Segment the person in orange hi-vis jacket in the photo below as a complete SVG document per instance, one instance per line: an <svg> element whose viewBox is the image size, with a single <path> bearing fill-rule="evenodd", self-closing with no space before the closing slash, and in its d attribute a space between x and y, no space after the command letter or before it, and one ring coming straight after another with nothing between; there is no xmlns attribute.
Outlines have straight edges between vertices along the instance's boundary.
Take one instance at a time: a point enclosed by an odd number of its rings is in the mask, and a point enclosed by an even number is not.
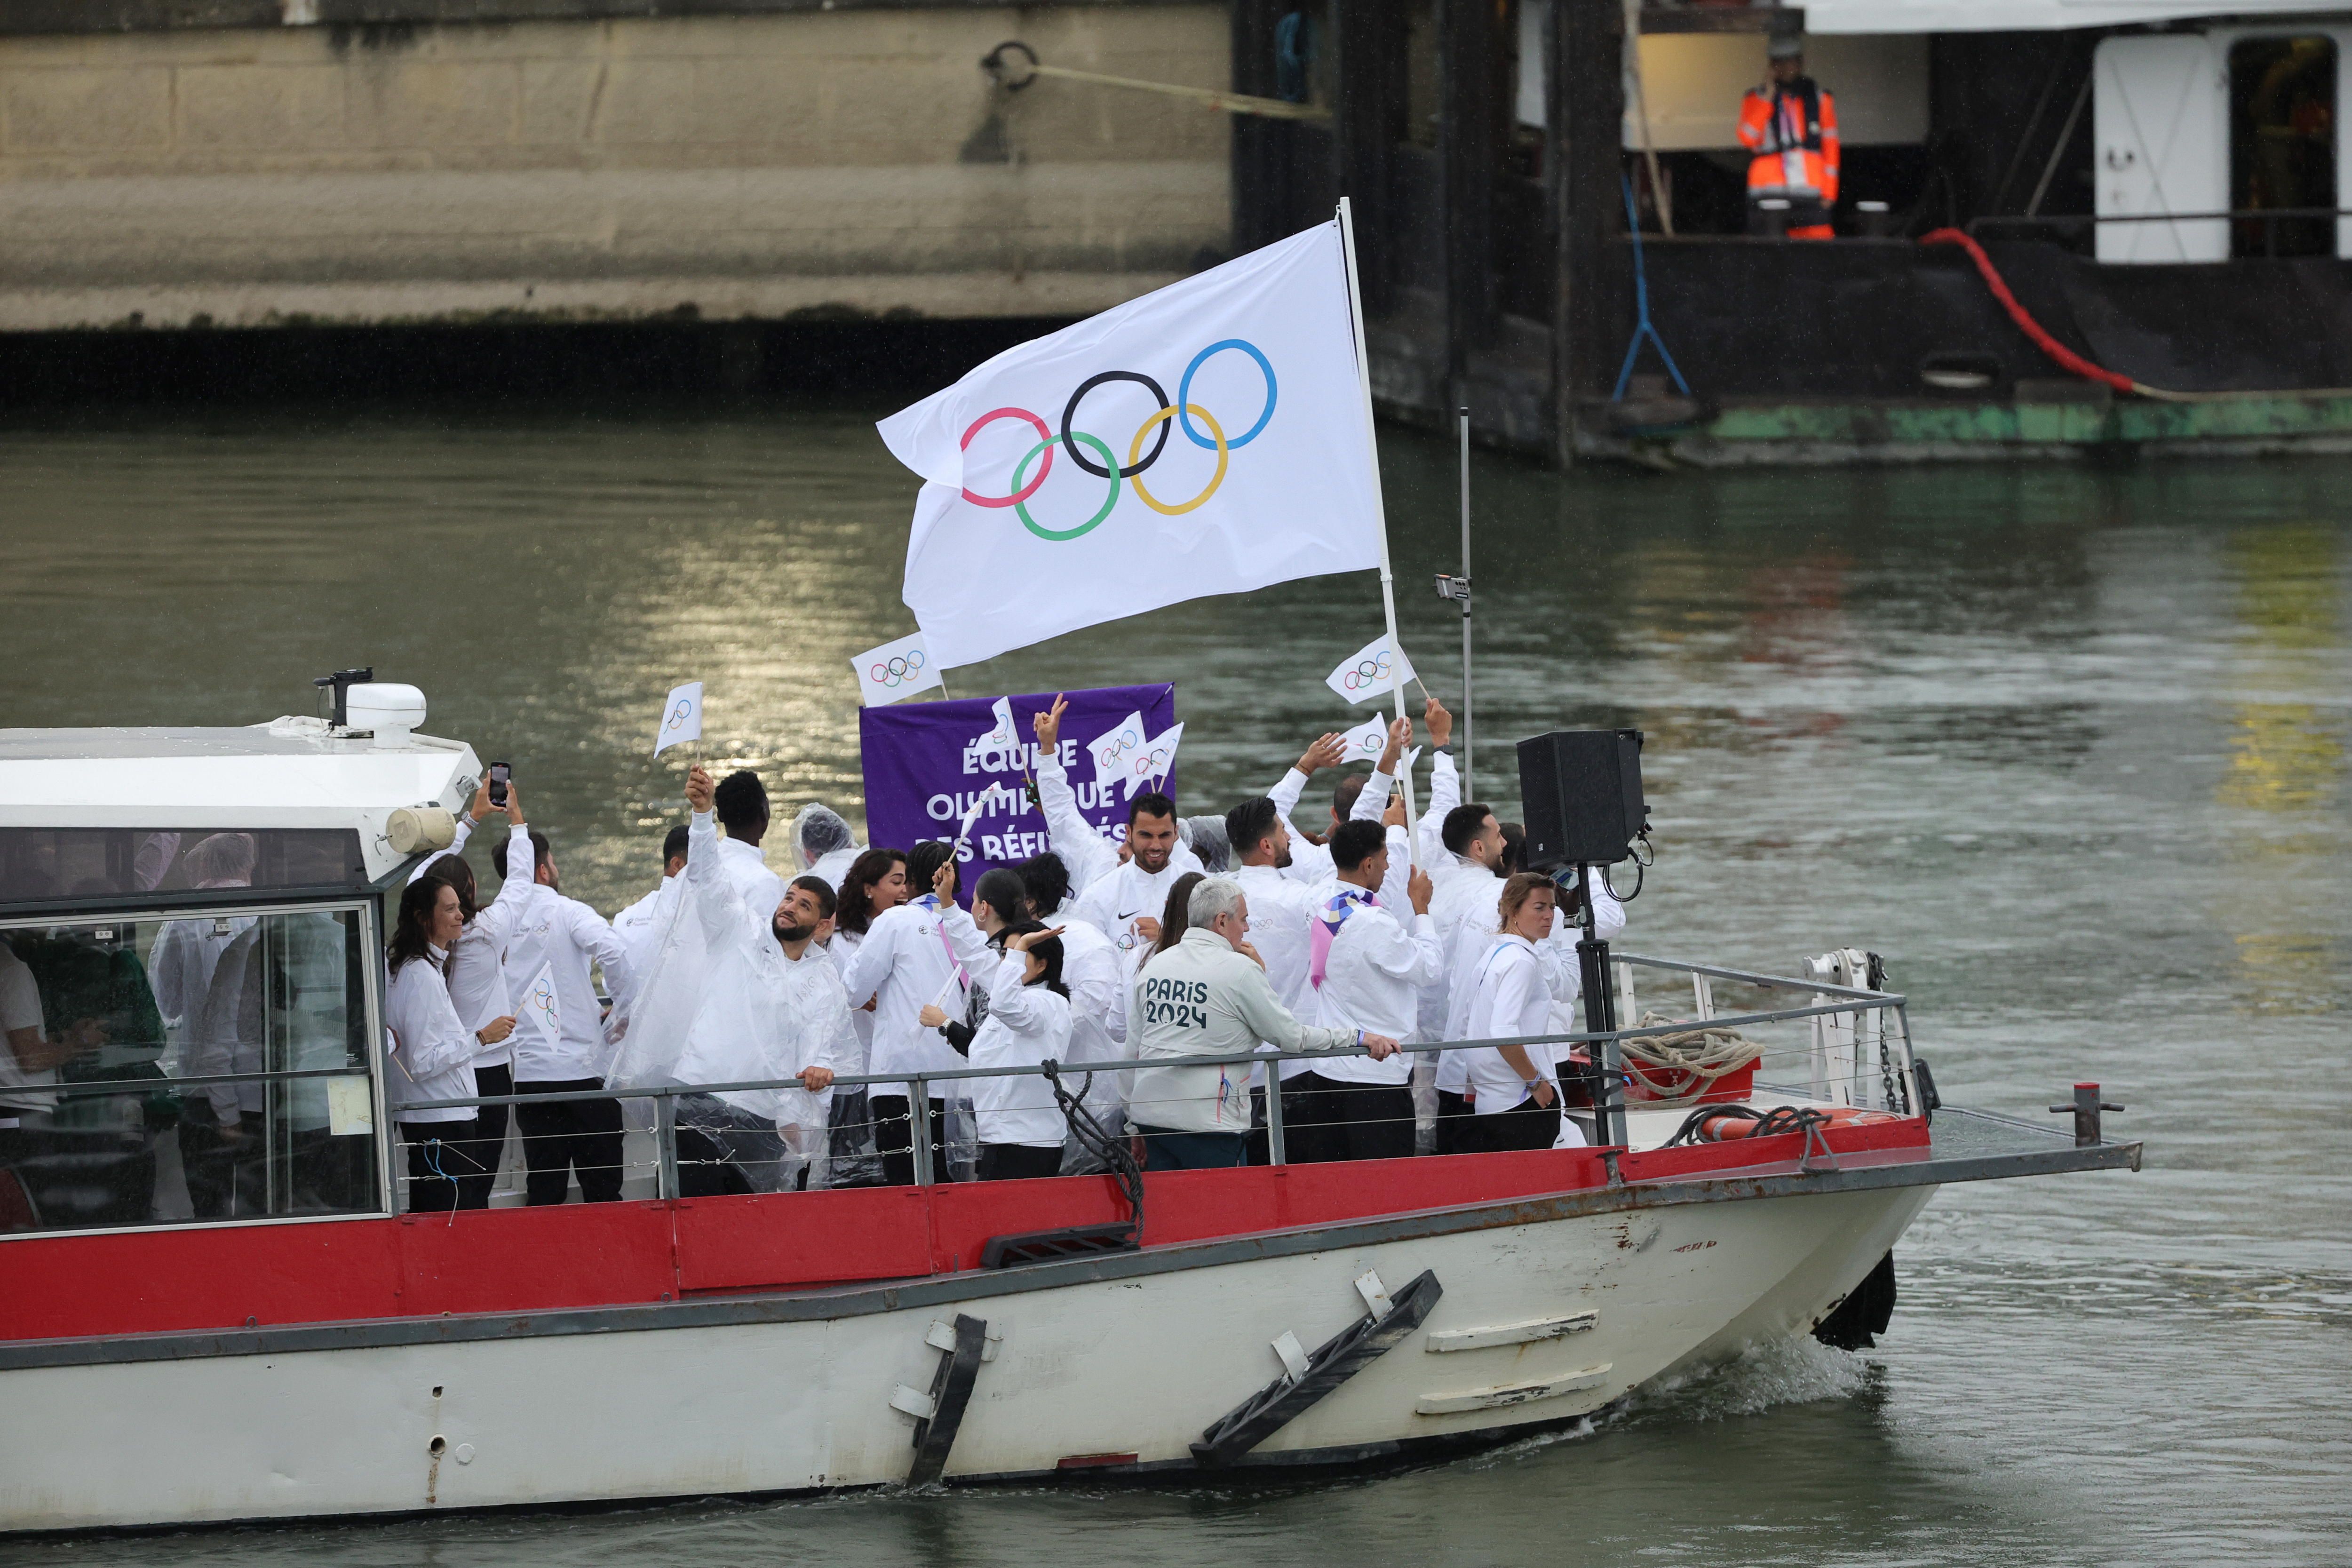
<svg viewBox="0 0 2352 1568"><path fill-rule="evenodd" d="M1832 95L1805 74L1802 38L1793 34L1775 34L1768 43L1769 79L1743 95L1738 134L1742 144L1753 153L1748 174L1748 230L1752 235L1769 232L1759 203L1769 198L1787 202L1784 233L1790 238L1824 239L1834 237L1830 217L1839 189L1840 141Z"/></svg>

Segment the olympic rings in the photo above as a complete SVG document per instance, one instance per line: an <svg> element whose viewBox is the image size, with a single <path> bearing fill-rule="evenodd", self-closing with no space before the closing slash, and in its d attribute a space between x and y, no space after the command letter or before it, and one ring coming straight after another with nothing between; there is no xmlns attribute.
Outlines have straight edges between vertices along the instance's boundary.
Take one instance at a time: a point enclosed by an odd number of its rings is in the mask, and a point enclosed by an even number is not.
<svg viewBox="0 0 2352 1568"><path fill-rule="evenodd" d="M1121 380L1138 383L1149 391L1158 405L1166 406L1167 395L1155 379L1138 372L1108 371L1089 377L1074 391L1065 407L1061 424L1061 436L1074 463L1097 477L1108 478L1113 458L1106 452L1105 467L1097 468L1071 446L1073 418L1080 402L1090 390L1105 383ZM1138 462L1131 455L1129 467L1118 469L1118 479L1131 479L1157 461L1166 445L1167 433L1164 427L1150 458Z"/></svg>
<svg viewBox="0 0 2352 1568"><path fill-rule="evenodd" d="M1032 517L1024 503L1016 502L1013 509L1026 528L1040 538L1061 542L1086 534L1108 518L1118 501L1120 481L1112 466L1117 460L1108 445L1090 434L1078 433L1072 437L1066 433L1059 436L1048 436L1016 464L1013 478L1017 491L1029 462L1044 452L1050 461L1050 447L1058 440L1069 450L1074 461L1083 463L1073 443L1089 444L1102 457L1104 467L1097 468L1087 463L1088 471L1109 478L1109 489L1102 506L1091 518L1073 529L1059 531L1047 530Z"/></svg>
<svg viewBox="0 0 2352 1568"><path fill-rule="evenodd" d="M669 715L664 726L666 730L678 730L693 709L689 700L681 699Z"/></svg>
<svg viewBox="0 0 2352 1568"><path fill-rule="evenodd" d="M1342 684L1349 691L1370 689L1385 681L1391 668L1390 655L1384 651L1373 659L1363 660L1342 678Z"/></svg>
<svg viewBox="0 0 2352 1568"><path fill-rule="evenodd" d="M967 450L974 436L987 425L1002 418L1013 418L1024 421L1033 426L1042 440L1052 434L1043 420L1034 414L1021 409L1006 407L990 411L972 422L964 432L959 448ZM1052 458L1049 450L1034 481L1026 488L1003 498L990 498L978 495L967 488L961 491L963 499L976 505L987 508L1015 506L1030 498L1042 486L1051 470Z"/></svg>
<svg viewBox="0 0 2352 1568"><path fill-rule="evenodd" d="M1256 422L1240 437L1227 441L1220 435L1216 445L1237 448L1247 445L1264 429L1273 416L1276 400L1276 382L1275 373L1265 355L1252 344L1241 339L1228 339L1206 347L1192 359L1180 383L1178 405L1188 405L1193 375L1207 360L1227 348L1244 352L1255 360L1264 375L1266 388L1265 405ZM1179 416L1186 436L1197 445L1206 448L1213 445L1191 426L1188 408Z"/></svg>
<svg viewBox="0 0 2352 1568"><path fill-rule="evenodd" d="M1186 414L1198 414L1216 436L1217 469L1202 491L1189 502L1171 504L1160 501L1146 490L1139 476L1140 463L1133 471L1138 475L1130 481L1138 497L1150 509L1163 515L1173 516L1188 512L1207 501L1220 487L1227 470L1229 447L1221 426L1206 409L1195 405L1187 406ZM1146 436L1155 426L1160 426L1162 444L1166 440L1167 422L1179 413L1174 407L1162 407L1137 429L1129 458L1133 464Z"/></svg>
<svg viewBox="0 0 2352 1568"><path fill-rule="evenodd" d="M1124 730L1115 736L1105 738L1103 756L1107 762L1115 763L1128 752L1141 742L1141 738L1134 730Z"/></svg>
<svg viewBox="0 0 2352 1568"><path fill-rule="evenodd" d="M1058 434L1035 412L1013 406L993 408L971 421L960 438L965 451L983 427L1008 418L1029 425L1039 439L1013 468L1010 494L985 497L965 487L961 499L982 508L1013 510L1029 531L1043 539L1063 542L1085 535L1108 519L1117 504L1120 480L1132 481L1137 494L1148 507L1163 516L1181 515L1204 504L1223 486L1232 451L1247 445L1267 427L1278 401L1277 378L1269 358L1252 342L1237 338L1216 341L1196 353L1187 365L1172 401L1156 379L1139 371L1118 370L1097 373L1082 381L1065 404ZM1189 400L1195 374L1214 356L1228 350L1244 353L1258 366L1265 383L1265 402L1254 423L1238 437L1229 437L1210 410ZM1138 428L1123 468L1106 441L1074 427L1078 407L1088 392L1118 380L1135 383L1153 397L1158 409ZM1029 513L1024 503L1035 497L1052 471L1056 443L1082 470L1110 482L1102 507L1087 521L1066 530L1048 529ZM1164 455L1171 429L1180 427L1193 444L1217 452L1216 469L1201 492L1187 502L1164 503L1147 490L1139 478ZM882 666L876 665L875 681L886 682ZM1144 441L1156 430L1149 453Z"/></svg>
<svg viewBox="0 0 2352 1568"><path fill-rule="evenodd" d="M921 650L912 650L908 655L893 657L887 664L878 662L869 668L869 680L887 689L894 688L914 678L923 668L926 659Z"/></svg>

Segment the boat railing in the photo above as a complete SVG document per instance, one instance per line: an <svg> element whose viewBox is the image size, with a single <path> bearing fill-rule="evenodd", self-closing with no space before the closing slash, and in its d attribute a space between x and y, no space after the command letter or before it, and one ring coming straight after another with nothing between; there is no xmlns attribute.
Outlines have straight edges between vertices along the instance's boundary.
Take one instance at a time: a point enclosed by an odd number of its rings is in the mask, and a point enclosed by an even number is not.
<svg viewBox="0 0 2352 1568"><path fill-rule="evenodd" d="M1583 1077L1598 1144L1626 1145L1628 1108L1681 1112L1700 1102L1700 1095L1629 1100L1626 1053L1651 1042L1673 1042L1702 1030L1717 1037L1778 1025L1843 1022L1850 1049L1844 1058L1827 1049L1818 1028L1787 1047L1754 1041L1757 1075L1801 1080L1786 1092L1909 1115L1925 1099L1916 1074L1905 994L1644 955L1617 953L1615 984L1627 1012L1633 1011L1633 971L1645 969L1690 976L1697 1016L1600 1031L1583 1030L1411 1045L1404 1048L1429 1057L1510 1046L1584 1047ZM657 1198L681 1197L677 1107L682 1098L798 1090L797 1077L689 1084L659 1084L407 1101L397 1112L619 1100L652 1102ZM933 1099L956 1100L953 1089L982 1079L1048 1077L1048 1067L1021 1065L838 1075L831 1082L835 1090L887 1088L907 1093L908 1148L916 1184L933 1184L948 1177L934 1166ZM1370 1055L1365 1047L1257 1051L1232 1055L1108 1058L1053 1064L1050 1073L1080 1082L1096 1074L1167 1068L1199 1068L1318 1061ZM1717 1014L1710 1004L1715 981L1824 997L1801 1005ZM1281 1094L1264 1096L1264 1131L1269 1163L1288 1163ZM1677 1071L1651 1060L1652 1081ZM1563 1063L1559 1077L1572 1085L1576 1075Z"/></svg>

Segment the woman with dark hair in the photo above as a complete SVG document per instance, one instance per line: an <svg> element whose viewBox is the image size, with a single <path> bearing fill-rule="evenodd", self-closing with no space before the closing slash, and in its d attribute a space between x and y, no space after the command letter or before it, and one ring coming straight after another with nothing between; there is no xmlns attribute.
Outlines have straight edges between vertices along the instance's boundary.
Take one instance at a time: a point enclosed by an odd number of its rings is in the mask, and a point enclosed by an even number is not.
<svg viewBox="0 0 2352 1568"><path fill-rule="evenodd" d="M839 885L833 933L824 946L836 969L845 973L877 917L907 901L906 852L876 846L858 854ZM865 1085L849 1085L835 1089L829 1110L828 1148L835 1185L877 1184L882 1178L870 1093ZM855 1061L844 1058L835 1063L837 1071L850 1077L864 1076L871 1063L874 1014L871 999L858 999L852 1004L851 1021L856 1045Z"/></svg>
<svg viewBox="0 0 2352 1568"><path fill-rule="evenodd" d="M973 921L950 902L942 904L940 922L975 988L987 987L987 1016L964 1044L950 1034L950 1043L975 1067L1035 1067L1046 1060L1067 1061L1071 1023L1068 991L1060 978L1064 955L1059 931L1025 919L997 927L993 939L1003 946L1001 958ZM1068 1122L1043 1077L1022 1075L971 1080L979 1143L978 1180L1055 1176L1061 1168Z"/></svg>
<svg viewBox="0 0 2352 1568"><path fill-rule="evenodd" d="M1557 892L1549 877L1522 872L1509 877L1500 896L1499 926L1470 977L1475 989L1465 1039L1496 1039L1549 1034L1552 1002L1574 995L1574 963L1539 951L1538 943L1550 945ZM1514 1044L1465 1051L1474 1112L1455 1132L1454 1152L1463 1153L1552 1148L1562 1130L1561 1100L1550 1047Z"/></svg>
<svg viewBox="0 0 2352 1568"><path fill-rule="evenodd" d="M479 1042L474 1062L478 1096L495 1096L513 1093L513 1051L509 1040L516 1023L504 973L504 951L520 921L532 881L526 878L505 878L492 904L480 907L474 874L462 851L473 828L498 808L489 804L487 780L478 788L450 849L432 858L413 875L412 881L433 878L447 883L457 893L465 921L464 930L450 949L443 976L457 1015ZM487 1208L504 1148L510 1106L478 1107L478 1141L465 1152L478 1171L459 1179L459 1208ZM509 823L509 853L530 854L528 830L520 803L519 786L510 784L503 812Z"/></svg>
<svg viewBox="0 0 2352 1568"><path fill-rule="evenodd" d="M869 1099L887 1185L908 1185L916 1182L916 1109L910 1101L911 1079L919 1075L927 1079L933 1179L950 1180L948 1103L962 1097L935 1074L960 1069L964 1064L936 1030L919 1022L925 1005L940 1005L953 1016L965 1008L958 963L941 919L955 905L955 847L941 841L925 841L908 853L909 884L926 889L921 896L877 915L844 968L843 980L853 1006L874 1005L869 1072L908 1081L877 1084Z"/></svg>
<svg viewBox="0 0 2352 1568"><path fill-rule="evenodd" d="M458 1018L443 978L448 953L463 931L464 915L457 890L445 880L429 877L410 883L403 891L387 952L386 1020L391 1037L387 1050L386 1091L400 1141L408 1146L411 1212L445 1212L459 1206L459 1178L479 1173L468 1151L479 1131L475 1110L452 1108L404 1110L417 1101L472 1098L478 1092L473 1061L480 1043Z"/></svg>
<svg viewBox="0 0 2352 1568"><path fill-rule="evenodd" d="M853 939L840 955L855 948L878 915L908 900L907 853L893 848L873 847L862 852L851 866L840 885L836 919L836 947L842 934Z"/></svg>
<svg viewBox="0 0 2352 1568"><path fill-rule="evenodd" d="M1204 878L1204 872L1187 872L1178 878L1171 886L1160 923L1160 935L1142 962L1147 964L1152 957L1177 945L1188 927L1189 904L1192 890Z"/></svg>

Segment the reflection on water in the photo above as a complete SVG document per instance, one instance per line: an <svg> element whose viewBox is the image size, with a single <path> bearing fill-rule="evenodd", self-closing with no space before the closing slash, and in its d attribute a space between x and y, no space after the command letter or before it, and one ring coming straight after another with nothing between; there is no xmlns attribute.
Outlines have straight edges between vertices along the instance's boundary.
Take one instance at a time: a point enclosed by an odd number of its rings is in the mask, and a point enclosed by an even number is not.
<svg viewBox="0 0 2352 1568"><path fill-rule="evenodd" d="M2239 981L2244 1005L2263 1013L2320 1016L2339 1011L2344 995L2344 954L2326 936L2326 909L2305 907L2292 891L2323 872L2333 847L2324 824L2343 774L2345 711L2341 688L2326 701L2310 700L2345 663L2341 623L2342 531L2298 523L2242 531L2231 539L2228 555L2242 631L2229 657L2231 684L2243 695L2231 702L2228 765L2215 795L2223 806L2271 815L2233 837L2233 856L2252 879L2225 905L2240 963Z"/></svg>
<svg viewBox="0 0 2352 1568"><path fill-rule="evenodd" d="M2352 1005L2352 792L2346 791L2352 463L2207 464L2101 475L2050 468L1567 479L1483 458L1478 472L1479 794L1515 800L1514 738L1559 725L1639 725L1662 858L1633 914L1629 947L1773 967L1848 943L1884 952L1948 1096L2037 1119L2080 1077L2132 1107L2114 1126L2149 1143L2146 1173L1947 1191L1906 1239L1894 1332L1868 1356L1778 1346L1562 1438L1353 1482L1149 1491L1018 1490L245 1532L67 1548L112 1562L628 1563L1301 1561L2063 1563L2340 1561L2352 1378L2352 1097L2342 1078ZM762 772L782 814L813 795L860 816L849 654L910 629L896 587L912 490L858 413L731 422L162 426L15 435L2 452L0 723L245 722L310 706L310 676L355 663L426 689L436 730L511 761L572 891L613 910L656 877L660 829L681 813L678 767L648 755L659 700L677 680L706 680L713 751ZM1178 682L1187 810L1265 789L1316 733L1347 724L1320 679L1380 625L1370 574L1186 605L948 674L960 697L1156 678ZM1424 584L1458 563L1449 448L1393 434L1383 441L1405 641L1437 690L1458 678L1459 616Z"/></svg>

